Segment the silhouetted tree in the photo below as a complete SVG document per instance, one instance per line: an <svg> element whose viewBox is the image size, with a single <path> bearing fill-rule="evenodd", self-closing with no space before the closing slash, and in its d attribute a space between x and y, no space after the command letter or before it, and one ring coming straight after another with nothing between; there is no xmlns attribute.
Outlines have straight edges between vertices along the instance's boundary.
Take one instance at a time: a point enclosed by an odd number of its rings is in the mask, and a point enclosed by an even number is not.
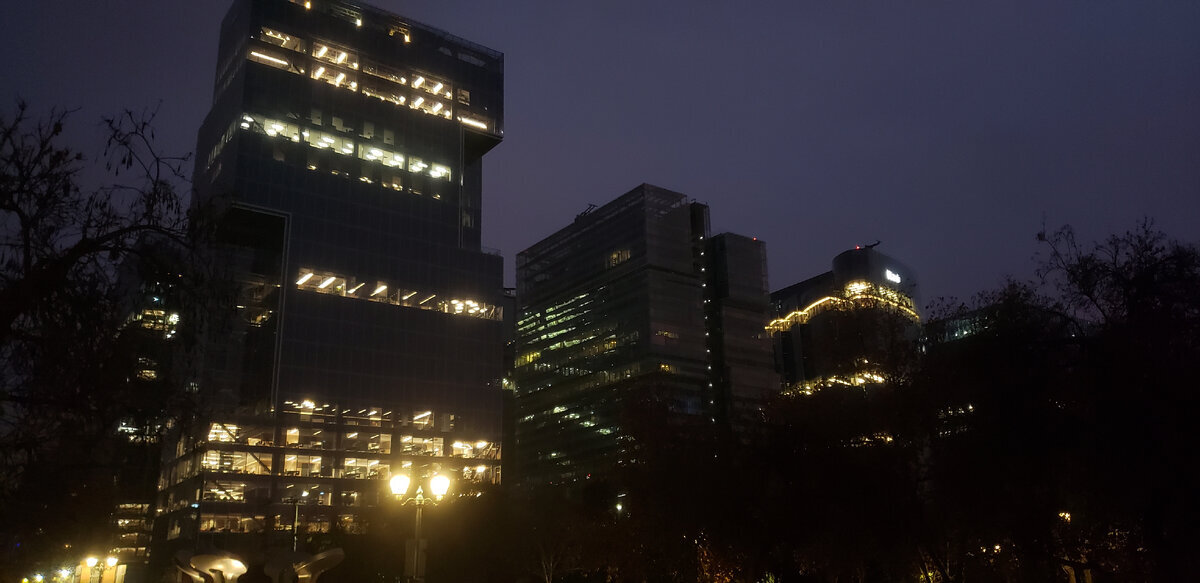
<svg viewBox="0 0 1200 583"><path fill-rule="evenodd" d="M17 569L42 559L62 560L64 553L84 553L83 546L108 544L100 534L116 494L114 477L130 473L132 463L129 436L116 437L117 421L129 418L148 437L179 385L170 380L171 355L147 352L149 345L127 326L139 300L150 300L152 286L202 295L190 264L192 247L180 191L186 184L182 168L188 157L163 156L153 148L152 114L125 113L103 120L108 137L102 162L114 181L95 188L85 187L82 177L89 162L77 149L60 143L69 112L54 110L43 120L34 120L23 102L9 115L0 117L0 331L0 551L5 576L21 573ZM179 310L190 325L204 309L197 303L186 302L195 311Z"/></svg>

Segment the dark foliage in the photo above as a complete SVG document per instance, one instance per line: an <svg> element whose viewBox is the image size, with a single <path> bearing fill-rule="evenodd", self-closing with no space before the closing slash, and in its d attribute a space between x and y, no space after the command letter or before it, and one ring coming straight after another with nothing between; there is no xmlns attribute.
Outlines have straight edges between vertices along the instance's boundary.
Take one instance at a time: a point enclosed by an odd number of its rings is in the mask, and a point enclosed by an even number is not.
<svg viewBox="0 0 1200 583"><path fill-rule="evenodd" d="M192 239L180 191L186 184L182 169L188 157L163 156L153 149L152 113L127 112L102 120L108 137L102 163L113 181L88 189L82 177L90 163L78 150L60 143L69 112L54 110L43 120L35 120L21 102L10 116L0 117L0 393L0 562L7 566L1 576L15 575L31 568L54 569L86 553L99 553L110 545L106 521L116 502L130 487L144 491L153 488L156 452L151 443L166 411L178 404L182 374L174 347L167 349L163 330L131 324L131 319L145 303L180 313L186 330L198 323L203 307L190 296L202 295L201 271L192 259ZM174 344L186 344L186 332L172 337ZM116 427L124 422L128 431L119 435Z"/></svg>

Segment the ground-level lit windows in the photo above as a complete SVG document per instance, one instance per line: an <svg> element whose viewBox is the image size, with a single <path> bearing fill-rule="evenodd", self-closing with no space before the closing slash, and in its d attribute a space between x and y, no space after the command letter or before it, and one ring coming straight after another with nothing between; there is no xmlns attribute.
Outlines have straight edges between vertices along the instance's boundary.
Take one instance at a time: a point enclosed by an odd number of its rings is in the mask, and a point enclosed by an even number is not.
<svg viewBox="0 0 1200 583"><path fill-rule="evenodd" d="M243 482L239 482L212 480L206 480L202 492L202 500L209 501L230 501L241 502L246 500L246 494L247 484Z"/></svg>
<svg viewBox="0 0 1200 583"><path fill-rule="evenodd" d="M367 532L365 523L361 521L354 515L338 515L338 526L340 531L347 534L363 534Z"/></svg>
<svg viewBox="0 0 1200 583"><path fill-rule="evenodd" d="M239 433L239 429L238 425L215 422L210 425L207 441L214 442L232 442L236 441Z"/></svg>
<svg viewBox="0 0 1200 583"><path fill-rule="evenodd" d="M211 514L205 513L200 515L200 524L199 531L204 532L222 532L245 533L262 532L264 528L264 521L251 516L239 514Z"/></svg>

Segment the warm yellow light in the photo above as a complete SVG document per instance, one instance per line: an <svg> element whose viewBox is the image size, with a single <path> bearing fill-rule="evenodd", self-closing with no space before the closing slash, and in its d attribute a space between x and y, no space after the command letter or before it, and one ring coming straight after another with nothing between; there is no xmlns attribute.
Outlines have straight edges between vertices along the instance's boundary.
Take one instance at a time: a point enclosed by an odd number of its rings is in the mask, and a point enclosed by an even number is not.
<svg viewBox="0 0 1200 583"><path fill-rule="evenodd" d="M322 78L324 71L325 73L325 69L322 65L322 67L318 67L318 68L314 73L313 78Z"/></svg>
<svg viewBox="0 0 1200 583"><path fill-rule="evenodd" d="M110 556L106 558L106 563L108 567L115 567L118 563L118 559L115 557Z"/></svg>
<svg viewBox="0 0 1200 583"><path fill-rule="evenodd" d="M344 62L347 58L348 54L344 52L341 52L336 60L337 63L340 64Z"/></svg>
<svg viewBox="0 0 1200 583"><path fill-rule="evenodd" d="M430 483L431 491L435 498L440 499L447 493L450 485L450 481L449 477L441 475L436 475L431 478Z"/></svg>
<svg viewBox="0 0 1200 583"><path fill-rule="evenodd" d="M315 55L315 56L319 58L324 56L328 51L328 47L323 45L322 44Z"/></svg>
<svg viewBox="0 0 1200 583"><path fill-rule="evenodd" d="M59 572L60 577L65 579L71 575L71 570L66 568L61 568Z"/></svg>
<svg viewBox="0 0 1200 583"><path fill-rule="evenodd" d="M95 557L89 557L85 559L85 564L90 568L95 567L98 563L98 559Z"/></svg>
<svg viewBox="0 0 1200 583"><path fill-rule="evenodd" d="M330 276L321 283L318 287L321 289L327 288L331 284L337 279L335 276Z"/></svg>
<svg viewBox="0 0 1200 583"><path fill-rule="evenodd" d="M477 449L483 449L487 447L488 446L488 442L484 441L477 441L475 445L476 450Z"/></svg>
<svg viewBox="0 0 1200 583"><path fill-rule="evenodd" d="M394 495L401 496L406 494L411 482L410 476L403 474L397 474L391 478L389 483L391 491Z"/></svg>
<svg viewBox="0 0 1200 583"><path fill-rule="evenodd" d="M45 580L43 575L39 573L34 575L34 581L38 583L40 583Z"/></svg>
<svg viewBox="0 0 1200 583"><path fill-rule="evenodd" d="M482 129L487 129L487 124L478 120L473 119L469 118L461 117L458 119L463 123L475 127Z"/></svg>
<svg viewBox="0 0 1200 583"><path fill-rule="evenodd" d="M424 102L424 98L422 97L418 97L413 103L413 107L418 107Z"/></svg>
<svg viewBox="0 0 1200 583"><path fill-rule="evenodd" d="M402 297L402 300L407 300L418 293L417 291L413 291L409 293Z"/></svg>
<svg viewBox="0 0 1200 583"><path fill-rule="evenodd" d="M301 404L303 408L310 409L314 409L315 407L315 402L311 400L304 400Z"/></svg>
<svg viewBox="0 0 1200 583"><path fill-rule="evenodd" d="M314 273L310 272L305 274L297 281L297 285L302 285L312 278L314 275Z"/></svg>
<svg viewBox="0 0 1200 583"><path fill-rule="evenodd" d="M442 109L443 105L442 103L438 102L432 107L432 111L436 113Z"/></svg>
<svg viewBox="0 0 1200 583"><path fill-rule="evenodd" d="M439 93L444 85L443 84L439 82L433 87L431 91L434 93Z"/></svg>
<svg viewBox="0 0 1200 583"><path fill-rule="evenodd" d="M311 3L310 1L306 1L304 4L305 8L307 9L311 9Z"/></svg>
<svg viewBox="0 0 1200 583"><path fill-rule="evenodd" d="M289 62L283 59L278 58L267 55L256 51L252 51L250 55L272 62L285 66L289 65Z"/></svg>
<svg viewBox="0 0 1200 583"><path fill-rule="evenodd" d="M422 77L418 76L413 82L412 87L415 88L419 88L425 81L426 80Z"/></svg>
<svg viewBox="0 0 1200 583"><path fill-rule="evenodd" d="M372 297L377 295L383 292L387 289L387 285L380 285L380 286L376 288L374 292L371 295Z"/></svg>

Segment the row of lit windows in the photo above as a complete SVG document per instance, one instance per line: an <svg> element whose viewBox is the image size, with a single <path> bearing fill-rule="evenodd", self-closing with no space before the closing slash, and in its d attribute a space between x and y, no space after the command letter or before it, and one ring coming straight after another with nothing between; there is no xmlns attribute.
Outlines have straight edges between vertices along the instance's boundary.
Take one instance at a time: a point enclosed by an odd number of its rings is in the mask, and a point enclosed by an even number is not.
<svg viewBox="0 0 1200 583"><path fill-rule="evenodd" d="M312 79L322 81L336 87L445 119L455 119L454 109L455 93L450 84L426 74L406 73L378 64L370 63L360 64L357 54L351 50L323 41L306 42L302 39L273 29L262 28L258 39L269 45L289 52L281 52L273 48L255 47L250 49L247 58L252 61L300 75L307 74ZM490 120L474 115L463 114L456 117L462 124L488 131L491 126ZM457 93L457 102L470 105L470 92L460 89ZM307 59L297 59L297 54L311 56L313 60L311 72L307 72L305 65Z"/></svg>
<svg viewBox="0 0 1200 583"><path fill-rule="evenodd" d="M445 165L428 162L418 157L408 156L392 150L370 144L356 143L353 139L340 135L302 128L295 123L246 114L240 123L242 129L249 130L275 138L282 138L296 143L303 142L316 149L326 149L344 156L355 156L362 160L380 164L385 167L405 170L414 174L425 174L434 179L451 181L451 169Z"/></svg>
<svg viewBox="0 0 1200 583"><path fill-rule="evenodd" d="M437 311L448 314L493 320L502 320L502 308L469 299L444 298L435 293L422 292L408 288L391 286L385 282L377 281L370 285L365 282L335 274L301 268L296 284L298 288L308 291L379 302L413 308Z"/></svg>

